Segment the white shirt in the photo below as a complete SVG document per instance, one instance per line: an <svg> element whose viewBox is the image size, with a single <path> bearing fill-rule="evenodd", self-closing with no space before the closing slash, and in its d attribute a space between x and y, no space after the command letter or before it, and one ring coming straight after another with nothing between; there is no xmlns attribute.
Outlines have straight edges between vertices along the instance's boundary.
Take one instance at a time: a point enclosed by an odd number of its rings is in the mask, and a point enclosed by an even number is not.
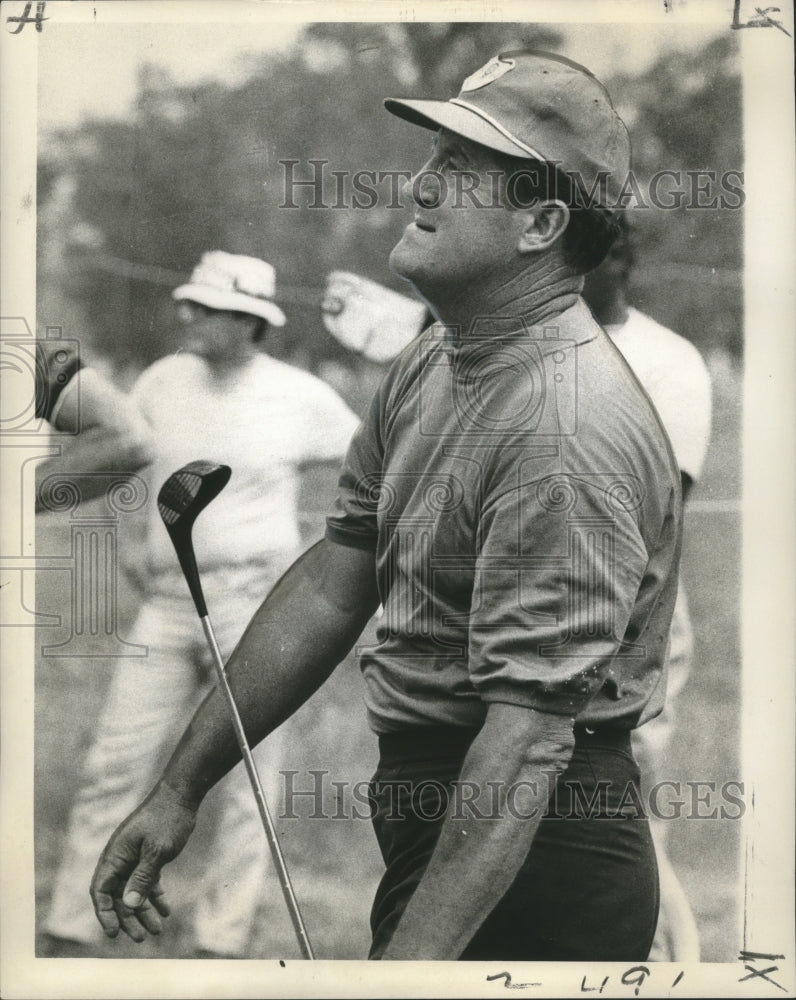
<svg viewBox="0 0 796 1000"><path fill-rule="evenodd" d="M630 307L624 324L604 327L650 397L669 436L680 469L696 481L701 473L709 441L711 425L711 388L710 375L698 349L690 342L634 308Z"/></svg>
<svg viewBox="0 0 796 1000"><path fill-rule="evenodd" d="M710 375L698 349L687 340L631 306L624 324L604 327L627 361L655 406L670 440L679 468L696 481L701 473L709 441L711 425L711 386ZM669 697L674 697L682 687L689 673L693 647L693 636L686 594L681 580L672 620L669 656ZM641 727L637 732L644 738L647 727Z"/></svg>
<svg viewBox="0 0 796 1000"><path fill-rule="evenodd" d="M260 353L220 381L204 360L194 354L180 353L159 360L142 373L133 389L133 396L154 430L156 458L145 474L151 489L147 543L149 572L172 572L178 567L171 542L157 512L156 495L164 481L183 464L200 459L229 465L233 473L227 486L199 516L192 532L199 570L280 560L289 565L300 543L297 503L300 468L307 463L341 459L359 420L329 386L310 374Z"/></svg>

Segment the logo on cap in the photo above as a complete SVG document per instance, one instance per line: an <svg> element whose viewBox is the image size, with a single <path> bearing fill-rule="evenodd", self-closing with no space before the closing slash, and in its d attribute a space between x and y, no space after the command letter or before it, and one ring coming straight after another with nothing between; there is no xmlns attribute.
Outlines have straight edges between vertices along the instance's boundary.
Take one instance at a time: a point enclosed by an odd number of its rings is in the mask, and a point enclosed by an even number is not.
<svg viewBox="0 0 796 1000"><path fill-rule="evenodd" d="M500 56L496 56L474 73L465 79L461 87L461 93L470 92L481 88L501 77L515 67L515 61L511 59L502 60Z"/></svg>

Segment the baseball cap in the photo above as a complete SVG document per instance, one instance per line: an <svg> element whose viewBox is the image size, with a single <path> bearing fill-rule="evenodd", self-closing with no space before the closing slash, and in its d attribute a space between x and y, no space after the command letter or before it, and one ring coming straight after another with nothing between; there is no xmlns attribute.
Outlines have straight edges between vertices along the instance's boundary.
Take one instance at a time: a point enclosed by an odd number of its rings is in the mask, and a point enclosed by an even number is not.
<svg viewBox="0 0 796 1000"><path fill-rule="evenodd" d="M284 313L272 300L275 294L276 281L274 268L265 261L249 256L232 254L222 251L205 252L194 270L188 283L175 288L171 296L178 301L188 299L213 309L238 311L264 318L275 326L284 326L286 319Z"/></svg>
<svg viewBox="0 0 796 1000"><path fill-rule="evenodd" d="M630 167L630 143L626 127L618 115L604 86L584 67L560 55L538 51L513 51L499 54L465 79L457 97L446 100L387 99L384 106L394 115L432 131L442 127L475 142L508 155L550 162L569 175L577 174L597 204L614 208Z"/></svg>

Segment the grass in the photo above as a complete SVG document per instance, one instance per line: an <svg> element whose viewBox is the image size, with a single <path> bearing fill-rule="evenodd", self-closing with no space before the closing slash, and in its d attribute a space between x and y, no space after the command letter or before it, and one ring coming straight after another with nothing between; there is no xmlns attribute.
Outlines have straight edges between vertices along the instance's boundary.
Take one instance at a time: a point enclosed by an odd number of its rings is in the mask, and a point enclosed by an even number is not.
<svg viewBox="0 0 796 1000"><path fill-rule="evenodd" d="M730 368L715 371L714 434L705 474L694 495L695 504L687 523L683 569L698 641L693 672L677 712L676 729L667 761L666 776L683 783L697 780L721 783L738 777L740 516L732 504L740 494L739 451L740 372ZM38 926L46 913L54 871L61 853L70 803L79 782L81 760L89 745L114 662L108 659L41 658L36 663L35 830L36 894ZM369 944L368 911L382 865L369 823L363 819L306 819L278 820L278 832L315 951L320 958L364 958ZM694 910L701 933L703 961L720 962L736 958L738 901L739 822L682 819L669 824L669 850ZM300 772L297 785L311 768L328 770L331 780L366 781L376 764L375 742L367 728L357 667L350 657L290 722L285 765ZM161 938L138 947L127 941L97 941L96 957L189 957L193 948L186 927L204 867L213 863L207 814L182 857L168 867L165 878L174 911ZM263 907L252 936L251 958L291 958L299 954L275 877L263 889ZM68 576L62 571L40 572L36 589L39 610L63 615L63 626L42 631L40 642L55 643L69 635ZM38 520L37 552L63 555L70 545L67 518L48 514ZM126 635L136 609L132 594L121 585L119 635ZM327 785L327 811L334 812L334 791ZM318 529L317 508L312 517L312 532ZM272 813L282 812L272 800ZM317 495L310 483L307 496Z"/></svg>

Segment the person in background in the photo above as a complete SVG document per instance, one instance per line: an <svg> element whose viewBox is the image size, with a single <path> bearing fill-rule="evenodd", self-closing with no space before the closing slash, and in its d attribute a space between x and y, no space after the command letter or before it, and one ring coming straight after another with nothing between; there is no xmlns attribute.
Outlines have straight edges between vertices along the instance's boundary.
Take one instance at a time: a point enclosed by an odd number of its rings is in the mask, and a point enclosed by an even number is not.
<svg viewBox="0 0 796 1000"><path fill-rule="evenodd" d="M592 312L619 349L655 405L668 434L680 469L683 497L686 501L702 470L710 438L711 420L711 382L708 369L696 346L627 303L627 291L635 259L632 228L626 216L621 217L621 233L604 262L586 277L583 295ZM668 777L663 767L673 731L674 703L690 675L694 641L686 593L681 579L671 625L667 697L664 709L658 717L633 732L633 747L648 786ZM661 899L658 927L650 958L659 961L699 961L699 933L686 895L667 854L667 823L652 817L651 824L658 859Z"/></svg>
<svg viewBox="0 0 796 1000"><path fill-rule="evenodd" d="M55 477L60 481L76 475L81 475L81 495L86 501L100 497L109 483L106 476L85 474L106 473L133 474L148 464L153 457L153 443L149 427L135 404L94 367L82 363L73 345L56 340L36 342L36 392L35 417L47 420L54 432L63 432L52 438L52 443L59 445L60 453L37 464L36 512L48 509L42 502L41 487L48 478Z"/></svg>
<svg viewBox="0 0 796 1000"><path fill-rule="evenodd" d="M143 601L130 641L150 647L146 658L119 661L85 766L85 779L73 806L62 864L56 877L45 932L45 949L49 955L90 955L98 930L85 890L100 849L116 825L139 800L176 735L212 686L212 666L189 592L154 500L161 484L179 467L198 458L228 464L233 472L228 486L197 522L193 534L197 561L221 650L228 655L260 601L295 557L301 543L296 502L301 474L309 466L338 464L359 421L331 388L314 376L263 354L259 346L270 324L283 325L286 318L274 301L275 275L270 264L255 258L217 251L204 254L189 281L172 292L184 333L181 348L143 371L130 395L150 430L155 455L145 474L150 488L146 530L137 573ZM251 789L242 765L219 786L216 804L218 855L201 879L192 930L196 957L246 957L254 917L264 894L267 865L266 844ZM278 738L263 748L272 772L281 752Z"/></svg>
<svg viewBox="0 0 796 1000"><path fill-rule="evenodd" d="M347 352L345 365L328 360L319 368L319 374L341 394L357 413L364 414L388 366L412 339L434 322L434 318L425 305L410 297L400 294L373 280L348 271L332 271L327 276L321 307L322 320L326 329Z"/></svg>

